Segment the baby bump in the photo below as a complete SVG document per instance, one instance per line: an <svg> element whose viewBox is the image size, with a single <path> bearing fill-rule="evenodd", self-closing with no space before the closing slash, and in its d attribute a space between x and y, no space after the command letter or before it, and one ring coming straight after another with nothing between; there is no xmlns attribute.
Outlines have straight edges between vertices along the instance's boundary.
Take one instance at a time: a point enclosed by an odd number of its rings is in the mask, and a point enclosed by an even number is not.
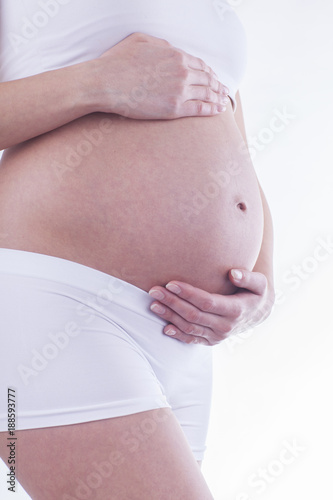
<svg viewBox="0 0 333 500"><path fill-rule="evenodd" d="M224 115L204 118L185 118L167 121L145 121L125 119L116 115L94 114L83 118L6 152L0 168L0 233L8 235L1 245L46 253L79 262L118 277L145 290L156 284L163 284L172 279L179 279L211 291L229 293L233 291L227 279L227 272L232 267L252 268L257 258L261 243L263 226L262 206L256 177L250 160L244 148L230 108Z"/></svg>

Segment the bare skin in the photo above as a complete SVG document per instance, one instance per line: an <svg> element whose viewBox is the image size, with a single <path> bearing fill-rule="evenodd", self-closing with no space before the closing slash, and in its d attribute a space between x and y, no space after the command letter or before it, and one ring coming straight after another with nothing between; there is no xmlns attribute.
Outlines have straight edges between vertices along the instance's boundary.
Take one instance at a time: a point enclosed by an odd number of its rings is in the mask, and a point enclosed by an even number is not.
<svg viewBox="0 0 333 500"><path fill-rule="evenodd" d="M0 150L4 149L54 129L92 112L115 113L138 119L174 119L186 116L211 116L220 113L228 101L226 89L216 78L213 71L202 60L174 47L165 40L135 32L113 47L99 58L75 65L10 82L0 83L0 106L2 117L0 124ZM130 101L133 88L149 88L149 100L137 101L135 107L123 105Z"/></svg>
<svg viewBox="0 0 333 500"><path fill-rule="evenodd" d="M178 279L204 289L209 293L233 293L238 287L227 276L231 267L242 267L250 272L258 262L265 262L258 271L269 274L271 266L264 244L263 210L259 187L239 130L222 86L203 62L171 47L167 42L140 35L133 35L113 48L98 60L15 82L1 83L0 106L3 118L0 126L1 148L6 148L0 168L0 246L45 253L73 260L117 276L148 291L153 285L163 286L171 279ZM92 470L91 463L109 459L111 453L120 450L125 458L96 490L94 498L126 500L139 498L208 500L212 497L175 418L166 410L158 410L168 416L142 444L138 453L129 453L121 438L130 428L142 425L143 414L57 428L19 431L21 464L18 478L34 500L60 500L66 493L74 497L73 478L86 478ZM153 70L164 55L169 77L150 90L149 98L134 106L124 104L130 99L133 86L147 85L142 79L142 62ZM218 175L222 171L227 182L218 186L204 208L193 206L194 197L206 185L208 172ZM31 102L38 93L41 104L37 109ZM190 207L190 213L185 210L181 219L178 212L182 206ZM121 98L115 96L114 89L121 89ZM6 459L2 441L1 456ZM147 418L154 418L153 413L147 412Z"/></svg>
<svg viewBox="0 0 333 500"><path fill-rule="evenodd" d="M169 409L159 409L122 417L67 426L16 432L19 460L17 479L34 500L76 500L82 498L98 500L171 500L212 500L212 496L175 417ZM6 462L6 433L0 433L0 456Z"/></svg>
<svg viewBox="0 0 333 500"><path fill-rule="evenodd" d="M275 298L272 258L273 254L273 225L269 207L265 196L260 186L264 215L264 232L260 252L256 263L252 271L241 269L233 269L229 271L228 276L231 283L239 290L235 294L229 295L213 294L189 284L178 282L173 280L164 287L154 286L149 292L153 298L159 300L152 303L151 310L160 317L169 322L164 328L164 333L176 339L186 343L200 343L204 345L214 345L236 333L242 332L263 322L270 314ZM245 126L239 92L237 98L237 109L235 115L235 120L245 142L247 145Z"/></svg>
<svg viewBox="0 0 333 500"><path fill-rule="evenodd" d="M177 279L214 293L230 293L235 291L227 277L228 270L235 266L251 270L256 262L261 244L263 229L262 205L257 181L250 159L241 151L242 141L229 104L224 115L207 118L194 117L154 121L120 119L118 115L89 115L14 148L5 150L1 165L0 190L0 231L7 235L0 243L1 247L14 248L52 255L79 262L125 280L147 291L155 284L165 285L170 279Z"/></svg>

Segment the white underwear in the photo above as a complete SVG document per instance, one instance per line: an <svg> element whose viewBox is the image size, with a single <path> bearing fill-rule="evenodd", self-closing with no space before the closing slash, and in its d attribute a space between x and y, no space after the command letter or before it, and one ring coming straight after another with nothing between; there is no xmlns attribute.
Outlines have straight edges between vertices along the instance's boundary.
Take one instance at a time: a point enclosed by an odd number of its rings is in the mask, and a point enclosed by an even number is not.
<svg viewBox="0 0 333 500"><path fill-rule="evenodd" d="M6 396L8 388L15 389L16 405L16 429L20 430L73 424L127 415L157 408L170 407L179 422L197 460L203 460L210 408L212 348L194 344L189 345L162 334L165 323L148 309L153 299L145 291L119 279L77 263L51 256L11 249L0 249L0 339L0 431L6 431L8 426Z"/></svg>

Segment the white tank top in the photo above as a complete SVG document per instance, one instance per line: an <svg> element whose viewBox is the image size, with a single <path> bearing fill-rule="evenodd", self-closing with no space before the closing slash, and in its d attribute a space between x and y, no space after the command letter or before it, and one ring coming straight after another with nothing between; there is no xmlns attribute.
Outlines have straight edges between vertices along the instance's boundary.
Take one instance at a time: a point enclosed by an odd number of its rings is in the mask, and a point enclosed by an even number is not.
<svg viewBox="0 0 333 500"><path fill-rule="evenodd" d="M0 81L8 81L63 67L95 58L134 32L140 32L168 40L173 45L195 56L202 58L217 74L220 81L228 87L233 102L245 69L246 61L246 42L244 30L238 18L227 2L223 0L0 0Z"/></svg>

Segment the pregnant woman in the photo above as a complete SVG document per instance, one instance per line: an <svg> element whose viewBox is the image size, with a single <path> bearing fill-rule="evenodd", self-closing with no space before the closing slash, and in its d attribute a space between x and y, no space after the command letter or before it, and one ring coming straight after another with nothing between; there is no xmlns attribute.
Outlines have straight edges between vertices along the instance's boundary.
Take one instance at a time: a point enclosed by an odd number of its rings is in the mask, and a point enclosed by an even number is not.
<svg viewBox="0 0 333 500"><path fill-rule="evenodd" d="M257 181L247 149L238 88L245 66L245 42L241 24L226 2L203 0L122 0L20 0L1 0L0 35L0 149L5 149L0 166L0 175L1 457L9 466L8 429L18 458L11 471L34 500L110 499L207 500L212 498L198 465L203 458L210 406L212 345L267 318L273 303L272 254L272 231L269 209Z"/></svg>

